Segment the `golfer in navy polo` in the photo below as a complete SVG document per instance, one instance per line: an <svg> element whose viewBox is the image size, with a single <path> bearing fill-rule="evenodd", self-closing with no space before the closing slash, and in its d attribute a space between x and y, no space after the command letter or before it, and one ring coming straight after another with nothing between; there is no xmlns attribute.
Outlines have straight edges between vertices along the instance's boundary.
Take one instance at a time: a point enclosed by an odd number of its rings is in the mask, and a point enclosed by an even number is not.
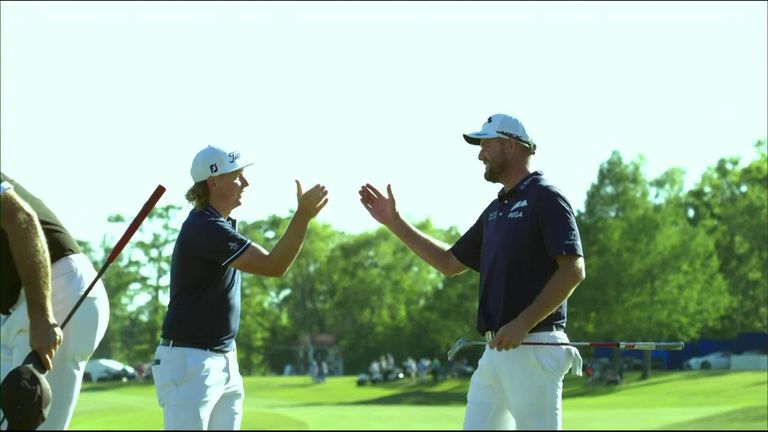
<svg viewBox="0 0 768 432"><path fill-rule="evenodd" d="M518 118L502 114L496 114L488 118L480 131L463 135L468 143L481 146L478 157L485 165L485 180L504 185L471 228L451 247L419 231L399 215L390 184L386 196L369 184L363 185L359 192L362 204L371 215L391 231L418 256L448 277L471 269L479 272L478 332L486 337L488 345L471 379L463 429L562 429L562 379L570 368L576 375L581 375L581 358L575 347L520 345L524 342L569 342L565 332L567 299L585 276L583 252L575 216L567 199L541 173L530 169L530 159L537 149Z"/></svg>
<svg viewBox="0 0 768 432"><path fill-rule="evenodd" d="M244 389L237 361L235 342L239 325L241 298L241 271L258 275L278 277L284 275L298 254L310 222L327 203L327 189L319 184L306 192L302 191L301 184L296 180L298 207L283 236L270 252L239 234L230 212L240 205L244 189L249 185L242 170L251 163L242 163L239 152L208 146L197 154L192 163L191 173L194 183L185 196L194 206L181 228L172 255L169 304L162 330L162 338L155 354L152 369L158 400L162 407L165 429L200 430L238 430L242 420Z"/></svg>

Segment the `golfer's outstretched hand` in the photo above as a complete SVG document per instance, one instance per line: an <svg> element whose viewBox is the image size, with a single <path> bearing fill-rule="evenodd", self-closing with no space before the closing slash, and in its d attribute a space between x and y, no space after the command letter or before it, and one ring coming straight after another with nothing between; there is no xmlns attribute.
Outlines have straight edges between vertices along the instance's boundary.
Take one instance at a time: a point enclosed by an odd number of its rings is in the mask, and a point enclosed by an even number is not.
<svg viewBox="0 0 768 432"><path fill-rule="evenodd" d="M373 218L380 223L388 227L395 221L397 214L395 198L391 188L391 184L387 184L387 196L385 196L371 184L367 183L359 189L360 201Z"/></svg>
<svg viewBox="0 0 768 432"><path fill-rule="evenodd" d="M302 187L298 179L296 181L298 208L296 214L303 217L310 219L316 216L322 208L329 202L327 198L328 192L324 185L317 184L306 192L302 192Z"/></svg>

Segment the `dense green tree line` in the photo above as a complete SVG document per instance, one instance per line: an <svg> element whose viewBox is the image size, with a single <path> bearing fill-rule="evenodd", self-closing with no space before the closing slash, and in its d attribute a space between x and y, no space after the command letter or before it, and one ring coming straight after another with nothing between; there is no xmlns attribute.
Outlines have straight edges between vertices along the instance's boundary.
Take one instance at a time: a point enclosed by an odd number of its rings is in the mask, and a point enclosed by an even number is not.
<svg viewBox="0 0 768 432"><path fill-rule="evenodd" d="M581 212L577 214L586 256L587 277L569 300L569 336L574 340L694 340L700 337L729 337L741 332L768 332L768 159L765 140L755 144L757 158L743 166L736 158L720 159L691 190L684 190L682 170L675 168L650 181L643 175L643 158L627 162L616 151L601 166ZM442 356L456 337L474 334L478 276L472 270L448 279L421 261L384 228L353 235L336 230L331 226L313 220L300 256L283 279L243 275L241 328L237 339L241 370L246 374L279 372L284 364L298 361L299 347L312 334L333 334L344 358L346 374L365 370L372 359L389 352L397 359ZM179 227L170 223L182 208L171 205L155 208L124 252L104 276L112 309L108 331L96 354L129 362L146 362L153 356L167 302L171 252ZM239 224L240 231L269 250L286 228L291 214ZM451 245L462 233L455 227L440 229L425 219L416 226ZM97 264L112 245L105 241L97 248L84 243L86 251ZM121 224L125 219L115 214L110 220ZM650 373L650 355L646 360L646 376Z"/></svg>

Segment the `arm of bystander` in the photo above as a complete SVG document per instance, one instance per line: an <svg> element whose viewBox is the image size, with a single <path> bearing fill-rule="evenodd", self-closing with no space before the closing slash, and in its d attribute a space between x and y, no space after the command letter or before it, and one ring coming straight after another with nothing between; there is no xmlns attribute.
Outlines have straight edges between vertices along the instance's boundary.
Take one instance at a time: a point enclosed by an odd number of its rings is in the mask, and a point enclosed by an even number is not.
<svg viewBox="0 0 768 432"><path fill-rule="evenodd" d="M63 334L53 316L51 302L51 267L49 254L43 230L34 210L10 188L3 192L0 202L2 214L0 225L7 235L9 246L25 293L30 326L30 346L40 357L46 370L50 370L55 352L61 344Z"/></svg>

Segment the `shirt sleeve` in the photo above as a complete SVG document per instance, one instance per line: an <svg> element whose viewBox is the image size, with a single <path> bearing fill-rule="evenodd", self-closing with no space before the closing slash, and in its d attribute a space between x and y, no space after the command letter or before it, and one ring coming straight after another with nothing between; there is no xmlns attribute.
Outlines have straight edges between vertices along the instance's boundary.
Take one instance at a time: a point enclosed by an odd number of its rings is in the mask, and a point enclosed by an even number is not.
<svg viewBox="0 0 768 432"><path fill-rule="evenodd" d="M573 255L584 256L578 228L573 210L569 202L560 192L553 188L547 188L539 197L541 201L538 206L540 210L539 219L548 254L553 258L559 256Z"/></svg>
<svg viewBox="0 0 768 432"><path fill-rule="evenodd" d="M221 218L208 219L205 224L198 227L198 231L191 238L192 241L187 245L193 249L193 253L207 258L221 264L221 266L226 266L243 254L247 249L251 242L234 229L231 225Z"/></svg>
<svg viewBox="0 0 768 432"><path fill-rule="evenodd" d="M484 212L478 219L472 227L462 235L450 249L456 258L466 266L476 271L480 272L480 266L482 246Z"/></svg>
<svg viewBox="0 0 768 432"><path fill-rule="evenodd" d="M13 187L9 182L5 181L4 180L1 184L0 182L0 196L1 196L8 190L14 189L13 188Z"/></svg>

